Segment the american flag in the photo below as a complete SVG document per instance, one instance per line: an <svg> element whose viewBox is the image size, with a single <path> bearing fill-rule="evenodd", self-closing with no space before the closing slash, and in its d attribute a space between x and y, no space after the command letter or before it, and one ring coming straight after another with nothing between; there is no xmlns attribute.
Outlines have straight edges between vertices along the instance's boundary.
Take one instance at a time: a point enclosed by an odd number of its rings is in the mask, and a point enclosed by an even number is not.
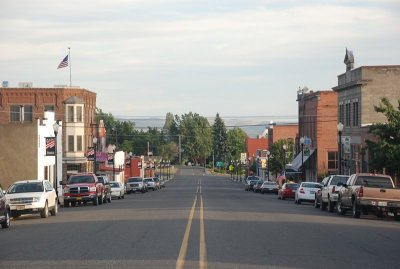
<svg viewBox="0 0 400 269"><path fill-rule="evenodd" d="M88 150L87 155L90 156L94 155L94 149L92 148Z"/></svg>
<svg viewBox="0 0 400 269"><path fill-rule="evenodd" d="M52 148L55 147L55 139L48 139L46 145L46 149Z"/></svg>
<svg viewBox="0 0 400 269"><path fill-rule="evenodd" d="M63 68L68 66L68 56L69 55L65 56L66 57L62 60L57 69Z"/></svg>

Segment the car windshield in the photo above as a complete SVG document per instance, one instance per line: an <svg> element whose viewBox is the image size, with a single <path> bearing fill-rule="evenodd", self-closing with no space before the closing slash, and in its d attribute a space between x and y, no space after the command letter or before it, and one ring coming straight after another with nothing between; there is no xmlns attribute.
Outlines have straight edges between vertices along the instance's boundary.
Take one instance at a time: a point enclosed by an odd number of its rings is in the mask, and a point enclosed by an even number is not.
<svg viewBox="0 0 400 269"><path fill-rule="evenodd" d="M152 178L148 178L144 180L147 182L154 182Z"/></svg>
<svg viewBox="0 0 400 269"><path fill-rule="evenodd" d="M287 184L286 187L287 188L294 190L296 190L298 188L298 184Z"/></svg>
<svg viewBox="0 0 400 269"><path fill-rule="evenodd" d="M95 180L93 176L89 175L83 175L79 176L73 176L69 179L68 183L70 184L83 183L95 183Z"/></svg>
<svg viewBox="0 0 400 269"><path fill-rule="evenodd" d="M159 178L154 178L152 179L156 182L159 182Z"/></svg>
<svg viewBox="0 0 400 269"><path fill-rule="evenodd" d="M345 184L347 182L348 178L347 176L333 176L332 180L331 181L330 185L338 185L340 183Z"/></svg>
<svg viewBox="0 0 400 269"><path fill-rule="evenodd" d="M392 182L390 178L386 177L370 176L359 176L357 179L356 184L354 185L359 185L367 187L378 188L393 188Z"/></svg>
<svg viewBox="0 0 400 269"><path fill-rule="evenodd" d="M255 180L259 180L259 178L258 177L252 176L253 177L248 177L247 179L248 181Z"/></svg>
<svg viewBox="0 0 400 269"><path fill-rule="evenodd" d="M8 192L9 193L18 193L37 192L43 192L44 189L43 186L42 182L28 182L26 183L19 183L12 185Z"/></svg>
<svg viewBox="0 0 400 269"><path fill-rule="evenodd" d="M128 181L129 183L134 182L142 182L142 179L140 178L129 178Z"/></svg>
<svg viewBox="0 0 400 269"><path fill-rule="evenodd" d="M113 182L109 184L111 185L109 186L114 187L119 187L119 184L114 182Z"/></svg>
<svg viewBox="0 0 400 269"><path fill-rule="evenodd" d="M320 184L318 183L304 183L303 182L302 187L307 188L319 188Z"/></svg>

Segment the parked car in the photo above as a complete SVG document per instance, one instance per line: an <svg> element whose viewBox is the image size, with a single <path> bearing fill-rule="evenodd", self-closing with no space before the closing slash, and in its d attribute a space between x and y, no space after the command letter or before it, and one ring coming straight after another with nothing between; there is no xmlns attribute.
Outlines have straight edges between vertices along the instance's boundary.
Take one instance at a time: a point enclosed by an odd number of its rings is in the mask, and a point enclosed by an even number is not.
<svg viewBox="0 0 400 269"><path fill-rule="evenodd" d="M321 191L316 193L316 197L319 201L317 203L319 206L321 210L325 210L327 207L329 212L333 212L338 198L339 189L340 189L342 185L346 183L349 177L350 176L344 175L331 175L327 177L322 180L321 184L322 186Z"/></svg>
<svg viewBox="0 0 400 269"><path fill-rule="evenodd" d="M5 192L0 188L0 224L2 227L3 228L9 228L10 226L10 207L5 196Z"/></svg>
<svg viewBox="0 0 400 269"><path fill-rule="evenodd" d="M38 213L43 218L47 218L50 212L53 216L57 215L58 211L58 203L57 196L55 190L52 186L49 181L45 180L25 180L16 182L10 186L5 196L10 207L10 213L11 217L16 218L24 214L33 214Z"/></svg>
<svg viewBox="0 0 400 269"><path fill-rule="evenodd" d="M109 184L111 188L111 197L113 198L122 199L120 198L124 199L125 189L124 185L122 183L115 181L110 181Z"/></svg>
<svg viewBox="0 0 400 269"><path fill-rule="evenodd" d="M391 177L387 175L377 174L371 174L362 173L358 174L354 174L350 176L346 184L340 189L336 209L339 214L345 214L347 210L351 210L353 218L359 218L361 214L369 214L370 212L375 214L379 217L384 217L384 213L394 213L395 219L400 220L400 189L396 189Z"/></svg>
<svg viewBox="0 0 400 269"><path fill-rule="evenodd" d="M155 191L159 189L158 188L156 184L156 183L153 178L144 178L144 182L145 181L147 185L147 189Z"/></svg>
<svg viewBox="0 0 400 269"><path fill-rule="evenodd" d="M166 181L164 179L160 178L159 177L160 188L165 188L166 184L165 185Z"/></svg>
<svg viewBox="0 0 400 269"><path fill-rule="evenodd" d="M161 189L161 183L159 178L157 177L153 177L154 182L156 183L157 189Z"/></svg>
<svg viewBox="0 0 400 269"><path fill-rule="evenodd" d="M284 200L287 198L295 198L295 192L297 189L299 185L300 184L294 183L284 183L281 189L279 189L278 194L278 199L280 199Z"/></svg>
<svg viewBox="0 0 400 269"><path fill-rule="evenodd" d="M257 176L248 176L245 181L244 183L245 185L245 190L248 191L253 190L253 186L255 183L256 182L260 180L261 179Z"/></svg>
<svg viewBox="0 0 400 269"><path fill-rule="evenodd" d="M104 190L103 203L106 203L108 201L110 204L112 199L111 191L111 187L108 179L107 176L97 176L98 181L103 184L104 188L102 189Z"/></svg>
<svg viewBox="0 0 400 269"><path fill-rule="evenodd" d="M127 179L126 188L126 192L129 194L133 192L139 191L143 193L146 192L147 192L147 185L143 178L141 177L132 177Z"/></svg>
<svg viewBox="0 0 400 269"><path fill-rule="evenodd" d="M68 179L67 183L64 187L64 207L68 207L69 205L76 206L76 203L82 203L93 202L93 205L96 206L103 203L105 195L104 189L104 185L98 180L96 175L92 173L82 173L73 175Z"/></svg>
<svg viewBox="0 0 400 269"><path fill-rule="evenodd" d="M301 204L301 202L305 201L310 202L314 202L316 193L321 187L320 183L316 182L302 182L299 186L295 192L295 198L294 202L297 204Z"/></svg>
<svg viewBox="0 0 400 269"><path fill-rule="evenodd" d="M263 183L263 181L261 180L259 180L255 182L253 186L253 191L256 192L261 192L261 187Z"/></svg>
<svg viewBox="0 0 400 269"><path fill-rule="evenodd" d="M268 181L264 181L261 187L261 192L262 194L267 193L273 193L277 194L278 192L279 186L275 183L277 182Z"/></svg>

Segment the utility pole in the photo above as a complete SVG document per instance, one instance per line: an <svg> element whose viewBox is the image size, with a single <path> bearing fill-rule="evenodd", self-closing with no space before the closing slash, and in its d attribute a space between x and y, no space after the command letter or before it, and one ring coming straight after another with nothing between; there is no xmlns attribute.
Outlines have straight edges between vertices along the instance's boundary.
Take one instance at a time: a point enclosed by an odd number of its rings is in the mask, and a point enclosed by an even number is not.
<svg viewBox="0 0 400 269"><path fill-rule="evenodd" d="M182 153L181 146L181 135L178 135L179 141L179 147L178 145L179 149L179 162L180 166L182 163L181 156L182 158L181 153Z"/></svg>

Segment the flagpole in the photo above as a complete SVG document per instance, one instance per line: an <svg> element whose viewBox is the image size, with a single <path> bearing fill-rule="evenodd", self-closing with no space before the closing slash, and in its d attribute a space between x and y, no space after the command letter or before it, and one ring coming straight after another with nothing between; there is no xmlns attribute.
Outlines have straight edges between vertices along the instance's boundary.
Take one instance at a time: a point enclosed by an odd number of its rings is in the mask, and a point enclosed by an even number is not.
<svg viewBox="0 0 400 269"><path fill-rule="evenodd" d="M70 76L70 88L72 87L72 83L71 76L72 78L71 74L72 74L71 70L72 66L70 52L70 47L68 47L69 52L68 53L69 62Z"/></svg>

